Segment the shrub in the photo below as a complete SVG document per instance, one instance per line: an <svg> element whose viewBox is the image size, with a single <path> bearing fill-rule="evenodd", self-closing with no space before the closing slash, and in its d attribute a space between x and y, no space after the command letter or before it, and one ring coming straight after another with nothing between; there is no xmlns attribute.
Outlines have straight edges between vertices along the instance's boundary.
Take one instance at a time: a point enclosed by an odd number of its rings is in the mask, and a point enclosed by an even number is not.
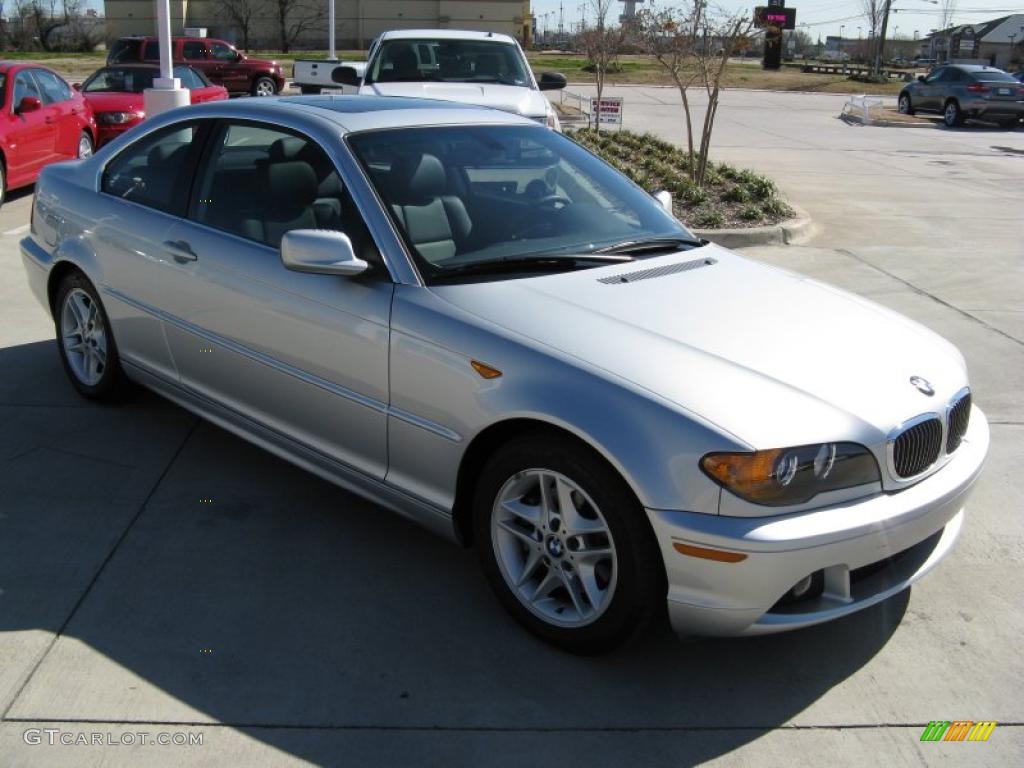
<svg viewBox="0 0 1024 768"><path fill-rule="evenodd" d="M743 220L752 221L760 220L763 215L762 211L757 206L751 205L746 206L740 211L739 215Z"/></svg>
<svg viewBox="0 0 1024 768"><path fill-rule="evenodd" d="M706 228L721 228L725 220L723 214L718 211L714 210L712 211L708 211L697 217L696 221L699 226Z"/></svg>
<svg viewBox="0 0 1024 768"><path fill-rule="evenodd" d="M752 197L745 187L739 186L733 186L721 195L721 199L728 202L743 203L748 202Z"/></svg>

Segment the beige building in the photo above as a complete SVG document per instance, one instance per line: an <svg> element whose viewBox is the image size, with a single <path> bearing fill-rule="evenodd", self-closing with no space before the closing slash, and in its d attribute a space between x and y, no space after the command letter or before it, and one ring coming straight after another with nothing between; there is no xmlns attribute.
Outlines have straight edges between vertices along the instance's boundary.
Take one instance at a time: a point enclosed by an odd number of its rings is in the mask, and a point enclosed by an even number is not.
<svg viewBox="0 0 1024 768"><path fill-rule="evenodd" d="M406 28L442 28L493 31L518 36L522 33L523 0L336 0L336 32L338 49L366 48L375 36L387 30ZM183 35L185 28L206 28L208 35L241 45L241 31L226 18L219 0L170 0L172 35ZM154 35L154 0L105 0L106 29L108 42L126 35ZM313 8L322 10L322 20L315 21L297 37L294 49L326 50L327 46L327 0L297 0L296 19L303 10L309 19ZM275 50L281 48L278 26L272 15L273 0L250 0L258 10L257 19L250 31L250 46L257 48Z"/></svg>

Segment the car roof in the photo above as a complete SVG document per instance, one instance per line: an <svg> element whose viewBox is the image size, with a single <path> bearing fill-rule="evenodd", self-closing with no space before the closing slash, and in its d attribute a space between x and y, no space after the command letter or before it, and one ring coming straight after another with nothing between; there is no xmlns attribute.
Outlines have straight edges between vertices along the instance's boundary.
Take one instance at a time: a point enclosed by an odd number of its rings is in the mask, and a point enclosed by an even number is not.
<svg viewBox="0 0 1024 768"><path fill-rule="evenodd" d="M35 67L50 71L53 71L52 68L45 64L34 61L0 60L0 72L5 72L12 68L19 67Z"/></svg>
<svg viewBox="0 0 1024 768"><path fill-rule="evenodd" d="M455 102L417 98L372 96L368 95L323 95L319 96L295 96L221 101L182 108L181 119L211 117L274 121L284 112L328 121L345 133L370 130L424 126L459 125L528 125L548 130L536 122L509 112Z"/></svg>
<svg viewBox="0 0 1024 768"><path fill-rule="evenodd" d="M985 65L963 64L954 64L948 66L959 69L966 72L1004 72L1001 69Z"/></svg>
<svg viewBox="0 0 1024 768"><path fill-rule="evenodd" d="M437 29L404 29L402 30L394 30L386 32L381 35L381 40L406 39L452 39L475 40L488 40L506 43L516 43L513 37L499 33L467 30Z"/></svg>

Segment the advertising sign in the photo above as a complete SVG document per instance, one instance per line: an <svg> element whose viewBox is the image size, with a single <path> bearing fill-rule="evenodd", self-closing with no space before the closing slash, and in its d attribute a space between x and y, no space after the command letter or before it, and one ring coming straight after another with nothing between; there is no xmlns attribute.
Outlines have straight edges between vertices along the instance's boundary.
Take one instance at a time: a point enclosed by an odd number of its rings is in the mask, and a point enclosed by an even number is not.
<svg viewBox="0 0 1024 768"><path fill-rule="evenodd" d="M591 121L604 124L622 124L623 97L603 97L600 101L595 97L591 97L590 102L590 109Z"/></svg>

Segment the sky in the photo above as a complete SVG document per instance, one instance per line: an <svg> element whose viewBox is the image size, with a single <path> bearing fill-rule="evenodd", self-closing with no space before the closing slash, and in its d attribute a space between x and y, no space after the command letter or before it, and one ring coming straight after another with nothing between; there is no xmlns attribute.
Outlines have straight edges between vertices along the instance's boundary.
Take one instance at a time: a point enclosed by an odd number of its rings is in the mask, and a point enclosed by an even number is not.
<svg viewBox="0 0 1024 768"><path fill-rule="evenodd" d="M798 28L805 29L816 42L819 33L823 41L826 36L840 34L840 24L845 39L858 38L858 25L864 37L868 35L868 24L863 15L860 0L786 0L787 7L796 8ZM889 37L911 38L916 30L921 37L940 24L939 6L924 0L893 0L889 26ZM1024 0L957 0L958 10L954 13L952 24L980 23L1014 13L1024 13ZM562 0L566 28L579 24L582 5L586 20L591 24L594 19L593 3L586 0ZM538 28L544 27L541 14L550 13L546 21L549 32L557 32L560 1L556 0L532 0L533 12L538 20ZM737 2L733 0L711 0L731 12L751 8L768 2ZM623 3L615 1L609 15L611 19L617 18ZM679 4L666 0L658 0L658 8ZM637 8L650 7L647 0Z"/></svg>

